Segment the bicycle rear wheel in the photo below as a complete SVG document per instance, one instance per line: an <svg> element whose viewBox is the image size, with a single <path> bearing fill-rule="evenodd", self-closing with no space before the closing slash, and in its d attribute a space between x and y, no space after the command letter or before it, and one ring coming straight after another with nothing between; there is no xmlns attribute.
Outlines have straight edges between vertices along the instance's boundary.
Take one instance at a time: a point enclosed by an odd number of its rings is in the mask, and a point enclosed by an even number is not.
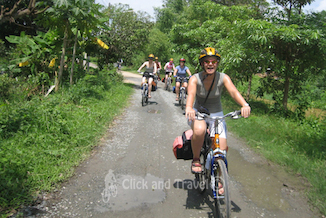
<svg viewBox="0 0 326 218"><path fill-rule="evenodd" d="M168 91L170 91L171 81L170 77L168 77L166 89Z"/></svg>
<svg viewBox="0 0 326 218"><path fill-rule="evenodd" d="M181 109L184 110L185 106L185 90L183 89L181 89L180 94L180 101Z"/></svg>
<svg viewBox="0 0 326 218"><path fill-rule="evenodd" d="M215 182L216 198L214 199L215 203L215 207L216 217L223 218L227 218L231 217L231 204L229 188L229 179L227 169L225 164L223 160L221 159L217 159L216 161L217 165L217 169L214 171L215 177ZM222 186L224 190L224 191L223 195L218 193L219 189L219 184L220 182L220 187Z"/></svg>

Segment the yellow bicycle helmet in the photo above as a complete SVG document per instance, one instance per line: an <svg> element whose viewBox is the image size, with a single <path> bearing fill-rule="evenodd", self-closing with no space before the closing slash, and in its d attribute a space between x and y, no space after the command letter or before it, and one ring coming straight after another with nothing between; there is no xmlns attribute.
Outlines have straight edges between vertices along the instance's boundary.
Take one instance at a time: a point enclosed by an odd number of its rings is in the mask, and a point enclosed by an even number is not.
<svg viewBox="0 0 326 218"><path fill-rule="evenodd" d="M158 57L155 57L155 60L158 60Z"/></svg>
<svg viewBox="0 0 326 218"><path fill-rule="evenodd" d="M147 57L150 59L154 59L154 55L152 54L151 54Z"/></svg>
<svg viewBox="0 0 326 218"><path fill-rule="evenodd" d="M173 58L170 58L170 62L173 62Z"/></svg>
<svg viewBox="0 0 326 218"><path fill-rule="evenodd" d="M201 63L205 57L216 57L218 61L219 59L220 61L221 55L214 49L216 48L208 47L204 49L203 49L200 54L199 58L199 62Z"/></svg>

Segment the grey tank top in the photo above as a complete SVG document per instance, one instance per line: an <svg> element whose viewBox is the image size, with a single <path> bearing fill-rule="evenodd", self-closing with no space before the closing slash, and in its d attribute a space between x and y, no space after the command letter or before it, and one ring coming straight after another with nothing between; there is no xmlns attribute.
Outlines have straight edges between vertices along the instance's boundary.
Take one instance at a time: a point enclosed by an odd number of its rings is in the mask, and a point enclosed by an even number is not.
<svg viewBox="0 0 326 218"><path fill-rule="evenodd" d="M225 75L224 73L215 72L215 80L210 93L205 103L205 100L208 93L208 90L205 89L203 82L203 72L202 72L195 74L195 75L197 79L197 85L196 98L194 106L195 109L198 109L200 105L208 109L210 113L214 113L221 112L222 110L221 97L222 91L224 86L223 79Z"/></svg>
<svg viewBox="0 0 326 218"><path fill-rule="evenodd" d="M154 66L150 67L146 67L146 68L145 72L152 73L154 72Z"/></svg>

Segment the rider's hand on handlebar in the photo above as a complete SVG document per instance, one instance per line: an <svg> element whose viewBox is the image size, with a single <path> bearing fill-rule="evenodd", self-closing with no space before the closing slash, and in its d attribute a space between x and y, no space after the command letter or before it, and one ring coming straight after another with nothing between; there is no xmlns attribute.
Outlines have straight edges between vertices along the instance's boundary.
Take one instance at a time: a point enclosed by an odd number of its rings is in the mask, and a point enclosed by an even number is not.
<svg viewBox="0 0 326 218"><path fill-rule="evenodd" d="M191 121L195 120L195 115L196 113L194 109L193 108L188 106L187 108L186 106L185 115L188 120L193 120Z"/></svg>
<svg viewBox="0 0 326 218"><path fill-rule="evenodd" d="M245 119L246 118L250 116L251 109L250 106L243 106L241 109L241 117L242 115Z"/></svg>
<svg viewBox="0 0 326 218"><path fill-rule="evenodd" d="M178 76L174 75L175 78Z"/></svg>

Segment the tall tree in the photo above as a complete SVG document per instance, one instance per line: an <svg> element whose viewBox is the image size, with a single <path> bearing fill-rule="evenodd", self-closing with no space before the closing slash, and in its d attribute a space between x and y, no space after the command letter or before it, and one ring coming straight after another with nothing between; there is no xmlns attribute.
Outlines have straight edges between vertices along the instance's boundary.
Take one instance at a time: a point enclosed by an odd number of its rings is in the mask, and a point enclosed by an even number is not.
<svg viewBox="0 0 326 218"><path fill-rule="evenodd" d="M275 28L268 30L273 32L272 38L270 39L271 49L276 58L272 65L273 65L275 71L281 79L280 81L283 85L283 89L282 104L284 109L287 110L287 106L290 92L291 91L293 95L300 91L303 82L312 74L316 74L325 67L325 45L324 35L317 30L303 29L296 25L292 25L290 26L275 26Z"/></svg>
<svg viewBox="0 0 326 218"><path fill-rule="evenodd" d="M135 13L128 5L120 4L118 5L112 5L103 11L104 14L109 17L109 21L105 24L110 27L110 30L102 30L101 37L104 41L108 42L109 49L105 51L106 58L112 62L116 62L118 60L122 58L125 63L131 63L131 59L133 55L138 53L145 48L148 38L151 29L154 23L150 20L150 16L146 13Z"/></svg>
<svg viewBox="0 0 326 218"><path fill-rule="evenodd" d="M265 21L252 19L250 20L245 20L239 21L233 24L231 30L228 35L229 37L224 39L221 44L222 49L226 55L223 58L222 64L223 66L223 71L227 73L231 76L233 76L235 82L239 81L242 82L248 82L248 85L246 94L246 98L248 101L250 97L252 76L262 69L264 73L264 71L269 65L271 59L271 55L268 48L268 41L271 33L265 30L272 26L272 24Z"/></svg>

